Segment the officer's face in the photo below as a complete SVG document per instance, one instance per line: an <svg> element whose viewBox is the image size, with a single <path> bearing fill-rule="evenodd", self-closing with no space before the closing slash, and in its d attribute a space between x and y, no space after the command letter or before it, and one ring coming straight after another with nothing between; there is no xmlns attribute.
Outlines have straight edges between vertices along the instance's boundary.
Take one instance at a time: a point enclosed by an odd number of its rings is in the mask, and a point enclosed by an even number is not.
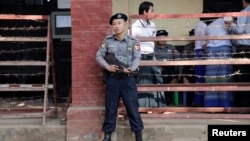
<svg viewBox="0 0 250 141"><path fill-rule="evenodd" d="M112 24L112 28L115 34L119 34L125 32L126 27L127 23L128 22L126 22L122 19L117 19L113 20Z"/></svg>
<svg viewBox="0 0 250 141"><path fill-rule="evenodd" d="M157 41L157 45L162 46L163 46L168 42L166 41ZM168 36L163 35L159 35L161 36L157 36L157 38L164 38Z"/></svg>

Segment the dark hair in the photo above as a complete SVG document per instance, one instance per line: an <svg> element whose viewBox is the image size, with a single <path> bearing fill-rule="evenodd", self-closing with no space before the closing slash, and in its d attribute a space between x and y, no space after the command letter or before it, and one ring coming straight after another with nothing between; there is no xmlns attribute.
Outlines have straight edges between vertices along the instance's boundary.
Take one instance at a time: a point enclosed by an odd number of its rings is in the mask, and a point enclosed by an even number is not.
<svg viewBox="0 0 250 141"><path fill-rule="evenodd" d="M139 14L143 14L145 10L147 12L148 12L150 8L151 5L153 7L154 6L152 2L145 1L141 3L139 7Z"/></svg>
<svg viewBox="0 0 250 141"><path fill-rule="evenodd" d="M191 29L189 32L189 36L194 36L195 32L194 34L195 30L196 29Z"/></svg>

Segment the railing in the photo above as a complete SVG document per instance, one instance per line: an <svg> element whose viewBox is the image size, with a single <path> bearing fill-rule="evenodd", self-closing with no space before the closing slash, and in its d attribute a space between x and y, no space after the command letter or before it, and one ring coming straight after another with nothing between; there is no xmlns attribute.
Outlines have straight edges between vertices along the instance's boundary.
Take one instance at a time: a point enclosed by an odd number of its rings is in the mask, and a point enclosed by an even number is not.
<svg viewBox="0 0 250 141"><path fill-rule="evenodd" d="M52 41L51 38L50 16L42 15L23 15L1 14L0 19L2 21L8 20L25 21L33 20L32 21L42 22L42 21L46 23L46 28L45 26L39 27L31 27L28 25L24 25L24 27L9 26L3 27L2 26L1 31L13 31L18 30L19 34L12 35L12 33L6 36L0 35L0 42L9 42L15 44L15 47L18 47L17 43L31 43L38 42L42 43L46 46L42 48L35 48L31 45L27 46L28 49L24 50L19 49L15 49L11 52L9 51L1 50L1 54L8 53L26 52L31 51L45 50L44 57L43 55L44 60L40 61L34 60L9 60L9 57L7 57L7 60L0 61L0 66L8 67L11 66L11 67L44 67L42 74L44 77L44 81L40 84L26 84L28 83L22 84L0 84L0 92L27 91L33 92L38 91L43 92L43 104L42 108L24 108L20 108L4 107L0 107L0 112L4 113L6 114L1 114L0 118L15 118L38 117L42 117L42 125L45 125L47 115L52 113L52 112L56 113L57 108L56 97L57 97L55 89L55 77L53 61L54 61ZM53 89L54 104L54 108L48 108L48 89ZM20 32L36 32L40 33L42 28L47 33L43 36L39 35L40 36L30 34L25 36ZM22 74L12 74L6 73L8 74L0 74L5 76L18 75L23 76L28 75L30 76L41 75L41 73L31 74L32 73ZM53 84L49 84L50 69L52 73ZM18 71L14 68L13 72L14 71ZM10 46L5 46L8 48Z"/></svg>
<svg viewBox="0 0 250 141"><path fill-rule="evenodd" d="M243 113L250 112L250 107L232 107L228 108L220 107L186 107L178 106L176 107L164 107L146 108L140 107L139 110L142 113L148 113L146 114L142 114L143 117L150 117L179 118L199 118L197 119L206 118L219 118L242 119L250 119L250 114L240 114ZM245 91L250 91L250 83L215 83L203 84L192 83L188 84L138 84L138 92L155 91L167 91L171 92L178 91L180 92L185 91ZM243 58L237 59L231 58L229 59L225 59L201 60L189 60L167 61L142 61L140 66L171 66L194 65L216 65L227 64L236 65L250 64L250 58ZM199 40L204 40L219 39L217 40L226 39L250 39L250 33L245 35L239 35L217 36L203 36L197 37L193 36L173 37L163 37L159 38L155 37L137 37L141 41L176 41ZM236 16L250 16L250 12L231 12L227 13L217 13L195 14L159 14L151 15L151 19L158 19L181 18L181 19L188 18L213 17ZM130 26L132 23L132 19L137 19L142 15L130 15ZM124 111L121 110L121 113L124 113ZM234 73L240 73L239 71Z"/></svg>

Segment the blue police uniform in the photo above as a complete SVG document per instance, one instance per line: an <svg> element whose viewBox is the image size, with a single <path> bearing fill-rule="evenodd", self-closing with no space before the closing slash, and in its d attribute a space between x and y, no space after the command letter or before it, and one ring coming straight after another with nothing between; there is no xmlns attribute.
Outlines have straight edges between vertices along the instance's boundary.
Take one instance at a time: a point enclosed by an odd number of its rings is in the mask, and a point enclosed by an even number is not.
<svg viewBox="0 0 250 141"><path fill-rule="evenodd" d="M108 77L106 84L105 106L106 110L105 117L102 130L105 132L113 132L116 127L116 121L118 113L118 108L120 99L121 97L126 108L126 111L130 122L131 130L135 132L140 131L144 128L142 120L140 115L138 111L139 104L138 103L138 96L135 77L133 75L122 73L123 77L117 78L115 74ZM104 39L103 43L99 49L96 54L96 60L99 64L101 66L105 69L110 65L107 62L104 58L107 51L116 55L114 56L121 62L128 65L133 71L137 69L139 65L141 57L139 41L135 38L128 35L127 34L123 40L118 40L114 35L110 35Z"/></svg>

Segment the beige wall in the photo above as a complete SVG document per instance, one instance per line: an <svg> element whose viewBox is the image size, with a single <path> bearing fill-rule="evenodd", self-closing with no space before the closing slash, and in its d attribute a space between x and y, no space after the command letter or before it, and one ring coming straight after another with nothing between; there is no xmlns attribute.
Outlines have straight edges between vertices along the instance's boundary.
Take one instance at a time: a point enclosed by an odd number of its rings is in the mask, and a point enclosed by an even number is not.
<svg viewBox="0 0 250 141"><path fill-rule="evenodd" d="M203 4L203 0L148 0L154 3L154 13L157 14L180 14L201 13L202 11ZM189 31L194 27L198 20L198 18L194 19L188 18L190 19L154 19L153 21L156 23L157 29L164 29L168 31L169 32L169 36L187 36ZM144 1L145 0L113 0L113 13L121 12L125 13L129 15L134 14L138 14L138 8L140 3ZM188 42L182 41L173 41L169 43L180 45L185 44Z"/></svg>

